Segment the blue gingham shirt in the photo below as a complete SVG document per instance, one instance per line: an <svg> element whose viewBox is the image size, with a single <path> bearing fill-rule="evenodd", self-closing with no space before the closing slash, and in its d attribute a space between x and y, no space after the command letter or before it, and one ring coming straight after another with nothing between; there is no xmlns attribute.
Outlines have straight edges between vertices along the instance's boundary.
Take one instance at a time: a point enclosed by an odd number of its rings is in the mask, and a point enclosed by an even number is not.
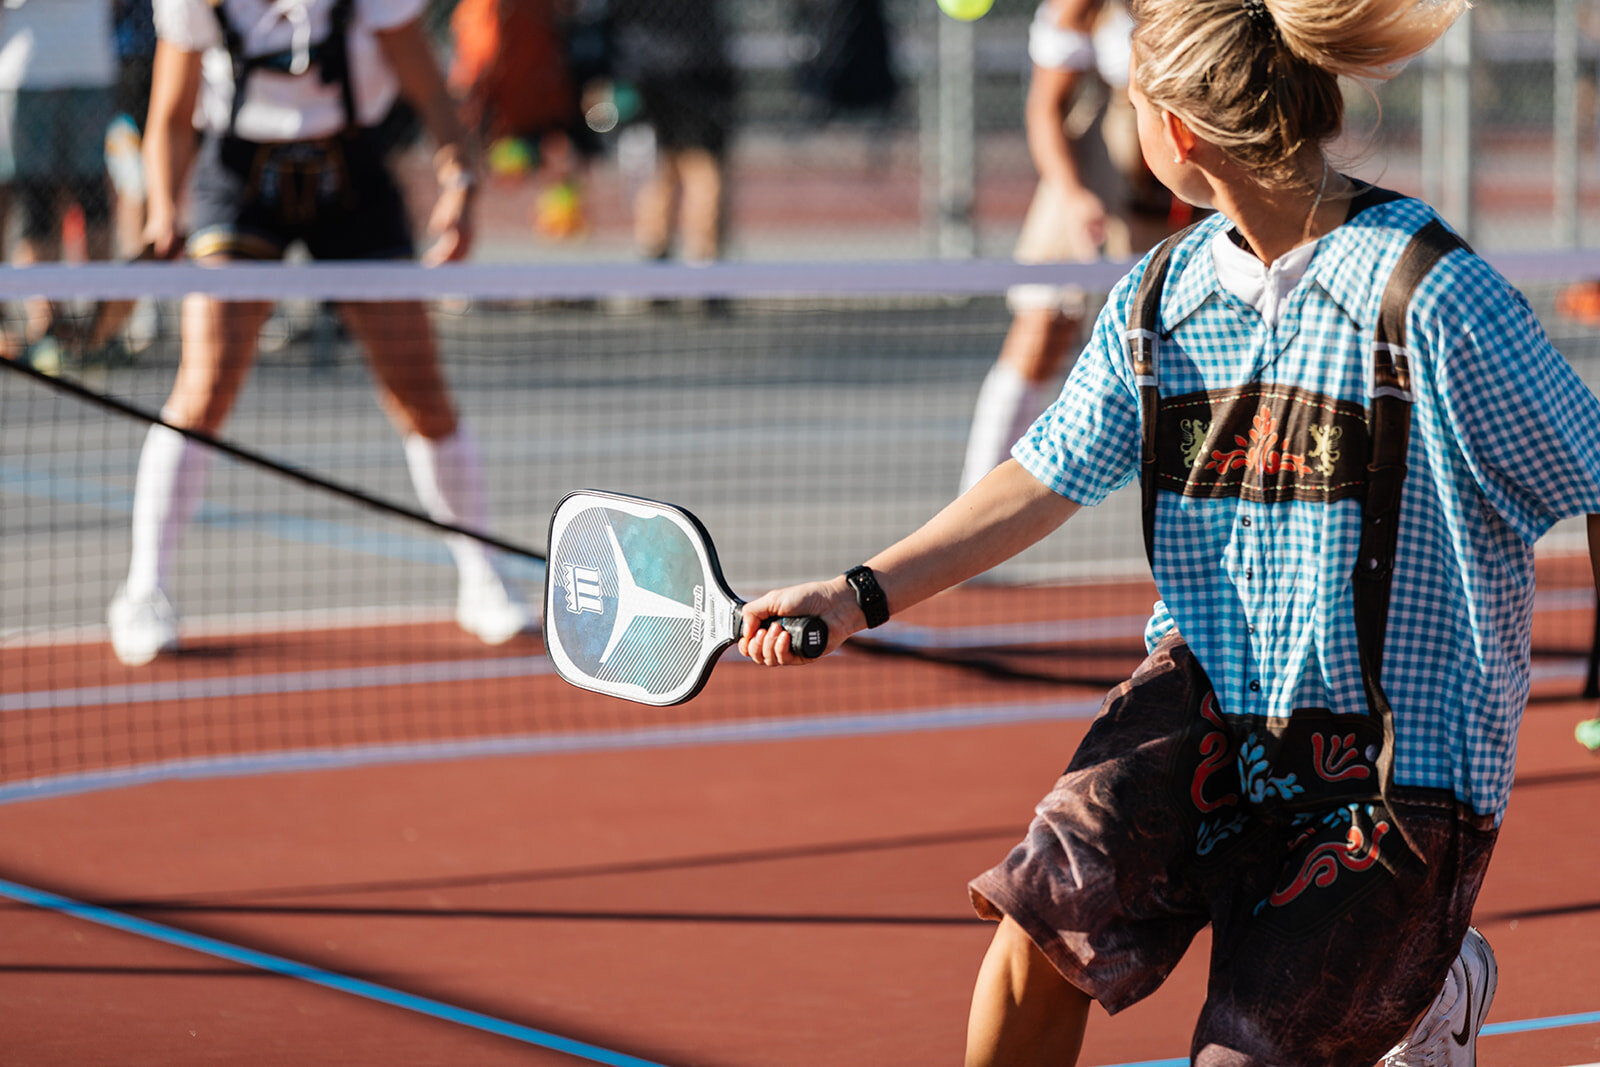
<svg viewBox="0 0 1600 1067"><path fill-rule="evenodd" d="M1414 409L1381 682L1395 714L1395 784L1448 790L1479 813L1501 816L1511 787L1519 721L1527 699L1534 586L1532 543L1559 518L1600 511L1600 403L1552 346L1523 296L1476 255L1460 250L1443 259L1416 289L1407 320ZM1158 493L1154 574L1162 598L1146 632L1150 646L1176 626L1199 658L1225 711L1278 717L1307 706L1366 715L1353 614L1351 574L1360 538L1361 500L1263 502ZM1369 208L1322 239L1271 328L1254 308L1221 287L1209 245L1228 220L1211 216L1175 249L1160 306L1159 389L1164 397L1255 382L1295 386L1366 406L1371 388L1371 341L1384 286L1413 232L1437 216L1418 200L1399 200ZM1123 343L1128 309L1146 263L1140 263L1113 291L1059 399L1017 444L1012 453L1042 484L1083 505L1093 505L1139 475L1140 403Z"/></svg>

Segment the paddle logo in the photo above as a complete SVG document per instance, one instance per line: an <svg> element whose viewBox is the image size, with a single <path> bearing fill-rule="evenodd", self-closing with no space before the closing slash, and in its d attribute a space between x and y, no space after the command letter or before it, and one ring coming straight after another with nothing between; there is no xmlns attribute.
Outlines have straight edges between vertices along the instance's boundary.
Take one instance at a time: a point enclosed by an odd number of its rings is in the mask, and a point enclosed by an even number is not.
<svg viewBox="0 0 1600 1067"><path fill-rule="evenodd" d="M565 582L565 601L568 612L575 614L585 612L602 613L604 609L600 571L592 567L566 564L564 568Z"/></svg>

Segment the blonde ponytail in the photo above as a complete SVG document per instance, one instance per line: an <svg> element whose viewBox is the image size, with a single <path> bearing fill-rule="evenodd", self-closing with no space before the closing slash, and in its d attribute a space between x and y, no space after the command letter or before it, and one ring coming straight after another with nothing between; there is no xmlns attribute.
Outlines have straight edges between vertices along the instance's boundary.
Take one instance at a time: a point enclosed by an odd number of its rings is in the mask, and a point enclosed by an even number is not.
<svg viewBox="0 0 1600 1067"><path fill-rule="evenodd" d="M1339 133L1343 119L1343 97L1338 85L1339 76L1380 80L1437 40L1467 5L1467 0L1133 0L1135 82L1151 103L1180 117L1203 139L1221 148L1266 184L1289 185L1299 180L1295 159L1306 145L1320 145Z"/></svg>

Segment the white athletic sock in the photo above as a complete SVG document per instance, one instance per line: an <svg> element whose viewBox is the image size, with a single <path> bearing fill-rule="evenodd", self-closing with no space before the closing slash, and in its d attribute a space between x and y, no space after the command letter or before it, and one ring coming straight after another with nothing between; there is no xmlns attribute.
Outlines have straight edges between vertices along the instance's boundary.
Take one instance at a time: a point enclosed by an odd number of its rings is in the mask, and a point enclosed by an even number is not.
<svg viewBox="0 0 1600 1067"><path fill-rule="evenodd" d="M1013 445L1047 406L1052 398L1048 386L1029 383L1008 363L996 362L986 376L980 388L972 420L959 489L963 494L1007 458Z"/></svg>
<svg viewBox="0 0 1600 1067"><path fill-rule="evenodd" d="M404 442L405 455L415 491L425 510L435 519L485 533L488 526L488 508L479 455L475 441L464 426L458 424L457 432L449 438L431 440L416 434L408 434ZM464 585L488 579L496 571L490 550L476 539L453 533L446 538Z"/></svg>
<svg viewBox="0 0 1600 1067"><path fill-rule="evenodd" d="M130 566L125 587L127 597L140 599L166 587L170 568L185 529L201 504L211 463L212 450L165 426L153 426L146 437L137 471L132 514L132 546Z"/></svg>

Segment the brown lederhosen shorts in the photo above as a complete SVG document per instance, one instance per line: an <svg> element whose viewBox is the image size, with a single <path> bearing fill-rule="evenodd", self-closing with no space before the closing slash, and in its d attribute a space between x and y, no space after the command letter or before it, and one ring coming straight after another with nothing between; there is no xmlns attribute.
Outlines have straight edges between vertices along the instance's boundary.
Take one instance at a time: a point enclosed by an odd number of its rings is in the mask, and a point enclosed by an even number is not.
<svg viewBox="0 0 1600 1067"><path fill-rule="evenodd" d="M1281 784L1360 779L1375 773L1377 749L1349 729L1352 716L1326 716L1300 737L1314 772L1263 778L1256 735L1221 716L1205 674L1180 636L1166 638L1128 681L1111 692L1064 774L1039 805L1025 840L1000 864L971 882L972 899L981 916L1016 920L1065 978L1114 1013L1152 993L1182 958L1197 931L1214 928L1208 994L1192 1037L1191 1056L1202 1067L1372 1067L1435 997L1464 936L1497 834L1491 822L1437 791L1396 789L1366 801L1316 800L1317 787L1278 790L1299 795L1285 805L1272 797Z"/></svg>

